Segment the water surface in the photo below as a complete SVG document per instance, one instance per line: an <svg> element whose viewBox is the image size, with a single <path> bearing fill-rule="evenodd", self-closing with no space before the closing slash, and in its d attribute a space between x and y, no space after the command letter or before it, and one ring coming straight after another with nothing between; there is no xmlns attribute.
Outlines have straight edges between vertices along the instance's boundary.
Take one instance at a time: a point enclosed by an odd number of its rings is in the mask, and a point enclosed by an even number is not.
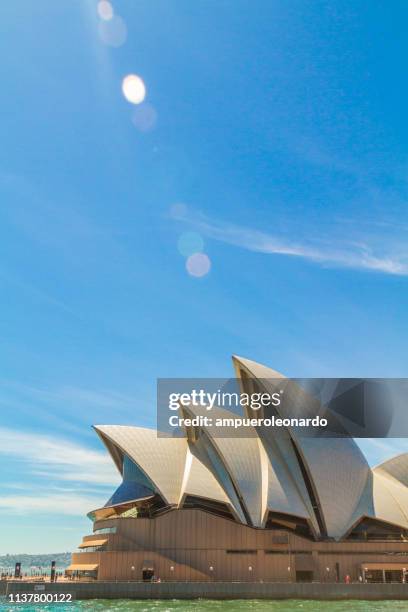
<svg viewBox="0 0 408 612"><path fill-rule="evenodd" d="M104 611L113 612L232 612L325 612L370 612L408 611L408 601L359 601L355 600L335 601L299 600L225 600L221 601L211 600L150 600L146 601L136 600L91 600L77 601L70 604L19 604L9 604L4 598L0 598L0 607L1 612L50 612L100 612Z"/></svg>

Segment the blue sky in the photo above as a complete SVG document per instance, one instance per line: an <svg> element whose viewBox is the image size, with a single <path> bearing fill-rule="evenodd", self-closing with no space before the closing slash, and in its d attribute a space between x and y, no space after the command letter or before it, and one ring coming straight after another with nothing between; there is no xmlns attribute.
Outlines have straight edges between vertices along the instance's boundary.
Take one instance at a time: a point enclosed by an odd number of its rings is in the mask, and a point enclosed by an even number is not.
<svg viewBox="0 0 408 612"><path fill-rule="evenodd" d="M220 377L233 375L230 357L233 352L272 366L289 376L407 376L408 199L408 164L406 3L370 0L290 1L124 0L112 3L116 15L111 23L100 19L96 1L45 0L2 5L0 48L2 60L0 179L0 285L1 289L0 450L3 471L0 503L1 553L71 551L91 526L84 512L105 502L118 478L91 427L94 422L154 425L156 377ZM195 278L186 268L185 245L192 233L212 265L207 275ZM407 449L404 440L363 442L370 464ZM148 94L140 106L131 105L122 94L122 79L129 74L141 75Z"/></svg>

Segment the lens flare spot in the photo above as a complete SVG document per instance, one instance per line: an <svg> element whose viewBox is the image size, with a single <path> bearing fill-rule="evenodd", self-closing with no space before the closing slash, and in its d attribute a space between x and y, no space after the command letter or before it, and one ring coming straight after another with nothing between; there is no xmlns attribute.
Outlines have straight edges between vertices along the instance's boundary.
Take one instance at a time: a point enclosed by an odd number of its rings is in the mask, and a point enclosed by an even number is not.
<svg viewBox="0 0 408 612"><path fill-rule="evenodd" d="M114 14L113 8L111 3L107 0L100 0L98 3L97 7L97 11L100 18L105 21L108 21L112 19Z"/></svg>
<svg viewBox="0 0 408 612"><path fill-rule="evenodd" d="M178 249L181 254L186 257L189 257L194 254L202 252L204 247L204 243L203 239L199 233L193 232L185 232L180 235L178 242Z"/></svg>
<svg viewBox="0 0 408 612"><path fill-rule="evenodd" d="M202 277L208 274L211 267L211 263L209 258L206 254L202 253L195 253L188 257L186 263L186 267L187 271L191 276L198 277Z"/></svg>
<svg viewBox="0 0 408 612"><path fill-rule="evenodd" d="M145 98L146 94L146 88L144 83L142 79L138 76L134 74L130 74L125 77L122 82L122 90L123 94L127 101L133 104L141 104Z"/></svg>
<svg viewBox="0 0 408 612"><path fill-rule="evenodd" d="M136 108L133 113L132 117L132 121L135 126L139 131L143 132L147 132L153 130L157 122L157 113L153 106L147 103L145 103Z"/></svg>
<svg viewBox="0 0 408 612"><path fill-rule="evenodd" d="M109 20L102 20L99 24L98 29L99 35L102 41L107 45L114 47L119 47L123 45L126 41L127 37L127 28L126 24L123 19L119 16L114 16Z"/></svg>

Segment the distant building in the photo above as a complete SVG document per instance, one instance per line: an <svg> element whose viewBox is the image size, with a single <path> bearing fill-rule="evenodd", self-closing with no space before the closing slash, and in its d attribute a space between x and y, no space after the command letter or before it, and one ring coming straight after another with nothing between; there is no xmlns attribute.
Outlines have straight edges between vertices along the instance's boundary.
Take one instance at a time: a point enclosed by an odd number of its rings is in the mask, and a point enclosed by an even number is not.
<svg viewBox="0 0 408 612"><path fill-rule="evenodd" d="M353 439L303 437L288 428L279 435L270 428L254 428L248 437L223 437L204 427L188 429L185 438L157 437L157 431L138 427L112 425L95 427L124 480L105 506L90 513L94 523L93 535L85 536L78 552L73 554L68 573L105 580L149 580L154 576L163 580L196 581L345 581L348 575L352 581L405 581L405 572L408 567L408 454L401 455L371 470ZM252 361L233 357L234 367L243 389L248 392L265 388L265 380L280 378L278 373ZM185 413L191 415L198 413L193 407L187 407Z"/></svg>

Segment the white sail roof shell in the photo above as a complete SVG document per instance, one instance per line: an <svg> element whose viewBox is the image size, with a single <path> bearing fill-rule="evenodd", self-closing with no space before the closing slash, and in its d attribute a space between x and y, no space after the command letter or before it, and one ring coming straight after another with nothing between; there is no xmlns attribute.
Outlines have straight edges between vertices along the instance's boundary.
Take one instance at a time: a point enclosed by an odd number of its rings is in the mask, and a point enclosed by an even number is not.
<svg viewBox="0 0 408 612"><path fill-rule="evenodd" d="M178 504L184 472L187 450L186 440L182 438L174 438L158 437L156 430L129 426L105 425L99 425L95 427L99 435L106 438L134 461L154 484L156 488L168 504Z"/></svg>
<svg viewBox="0 0 408 612"><path fill-rule="evenodd" d="M269 512L293 516L306 520L317 536L322 522L328 536L338 539L346 535L364 517L372 518L408 529L408 453L394 458L371 470L360 450L351 438L317 438L298 436L296 431L288 429L285 435L277 435L270 427L247 428L248 435L244 437L217 431L213 428L202 427L196 436L181 438L158 437L156 430L130 426L98 425L95 429L106 445L119 470L122 471L123 455L127 455L147 477L166 503L181 508L189 495L223 504L229 507L236 520L258 527L265 527ZM273 370L250 360L234 357L234 364L239 377L243 370L247 376L257 379L264 385L271 381L271 390L275 389L273 382L284 377ZM214 407L213 417L237 417L230 412ZM202 407L187 406L186 410L192 415L200 414ZM305 395L306 411L315 405Z"/></svg>

